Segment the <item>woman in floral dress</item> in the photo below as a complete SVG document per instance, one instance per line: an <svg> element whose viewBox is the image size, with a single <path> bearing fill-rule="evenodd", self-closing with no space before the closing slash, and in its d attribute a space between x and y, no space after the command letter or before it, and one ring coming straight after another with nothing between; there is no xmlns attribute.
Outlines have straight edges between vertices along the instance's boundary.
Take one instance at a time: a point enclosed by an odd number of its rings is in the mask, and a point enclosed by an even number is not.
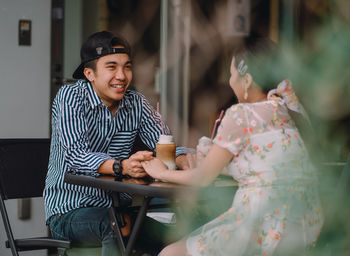
<svg viewBox="0 0 350 256"><path fill-rule="evenodd" d="M257 40L236 53L232 59L230 84L240 103L232 106L227 110L219 128L212 147L205 159L197 168L184 171L168 170L162 162L156 159L144 162L143 166L150 176L159 179L182 184L205 185L211 182L225 166L229 173L240 185L236 193L231 208L212 221L206 224L185 238L164 248L160 255L211 255L245 255L249 256L292 255L301 255L315 243L323 223L321 208L318 196L316 173L309 159L307 150L290 112L299 113L308 121L306 114L295 94L290 81L284 80L278 84L276 88L265 94L261 85L257 83L255 77L256 71L251 56L256 60L264 54L271 54L272 44L267 40Z"/></svg>

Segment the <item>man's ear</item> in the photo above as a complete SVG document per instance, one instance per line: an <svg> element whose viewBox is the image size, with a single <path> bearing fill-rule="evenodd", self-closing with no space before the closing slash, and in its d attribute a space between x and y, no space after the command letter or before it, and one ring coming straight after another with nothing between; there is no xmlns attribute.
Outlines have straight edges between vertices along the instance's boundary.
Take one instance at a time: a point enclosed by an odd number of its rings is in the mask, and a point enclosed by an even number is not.
<svg viewBox="0 0 350 256"><path fill-rule="evenodd" d="M90 68L84 68L84 71L83 72L85 76L90 82L94 81L95 76L94 71Z"/></svg>

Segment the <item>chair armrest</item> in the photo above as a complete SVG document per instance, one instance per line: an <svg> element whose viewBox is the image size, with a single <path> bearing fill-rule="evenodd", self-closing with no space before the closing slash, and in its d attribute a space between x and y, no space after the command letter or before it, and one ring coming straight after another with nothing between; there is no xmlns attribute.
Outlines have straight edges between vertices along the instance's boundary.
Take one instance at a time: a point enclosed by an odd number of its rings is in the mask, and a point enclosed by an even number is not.
<svg viewBox="0 0 350 256"><path fill-rule="evenodd" d="M25 251L42 249L57 248L65 248L67 249L71 248L71 242L69 241L63 240L59 240L47 237L39 237L37 238L33 238L15 239L15 244L17 248L21 251ZM8 241L6 241L6 247L10 249L10 245Z"/></svg>

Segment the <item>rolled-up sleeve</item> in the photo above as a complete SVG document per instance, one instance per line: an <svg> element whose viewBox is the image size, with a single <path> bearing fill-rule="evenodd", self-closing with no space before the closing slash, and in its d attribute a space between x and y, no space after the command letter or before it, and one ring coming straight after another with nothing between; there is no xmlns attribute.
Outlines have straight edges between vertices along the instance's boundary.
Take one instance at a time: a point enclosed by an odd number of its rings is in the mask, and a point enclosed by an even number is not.
<svg viewBox="0 0 350 256"><path fill-rule="evenodd" d="M84 104L81 104L75 99L76 95L72 94L66 97L62 97L59 103L60 111L58 111L57 122L57 126L60 142L64 152L64 161L69 169L77 170L83 172L96 172L100 165L106 160L111 158L108 154L97 152L91 152L88 141L88 127L86 123L86 119L84 116Z"/></svg>
<svg viewBox="0 0 350 256"><path fill-rule="evenodd" d="M220 125L219 126L217 134L214 139L214 143L224 148L228 149L231 153L236 154L240 151L247 141L247 137L249 133L248 121L247 120L245 110L241 104L236 104L238 105L234 105L227 110Z"/></svg>

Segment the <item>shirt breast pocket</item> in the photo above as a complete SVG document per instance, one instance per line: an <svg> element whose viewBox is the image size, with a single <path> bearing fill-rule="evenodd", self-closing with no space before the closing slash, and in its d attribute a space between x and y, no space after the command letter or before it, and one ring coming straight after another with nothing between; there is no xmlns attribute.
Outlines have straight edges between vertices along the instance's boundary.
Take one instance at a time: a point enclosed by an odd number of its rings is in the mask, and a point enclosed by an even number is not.
<svg viewBox="0 0 350 256"><path fill-rule="evenodd" d="M138 130L134 129L135 130L129 129L131 130L123 130L117 131L115 135L114 135L109 148L109 153L113 156L115 156L123 158L128 158L131 151L133 147L134 143Z"/></svg>
<svg viewBox="0 0 350 256"><path fill-rule="evenodd" d="M125 140L131 140L135 139L136 136L138 131L137 129L125 129L117 131L115 135L118 138L116 139Z"/></svg>

